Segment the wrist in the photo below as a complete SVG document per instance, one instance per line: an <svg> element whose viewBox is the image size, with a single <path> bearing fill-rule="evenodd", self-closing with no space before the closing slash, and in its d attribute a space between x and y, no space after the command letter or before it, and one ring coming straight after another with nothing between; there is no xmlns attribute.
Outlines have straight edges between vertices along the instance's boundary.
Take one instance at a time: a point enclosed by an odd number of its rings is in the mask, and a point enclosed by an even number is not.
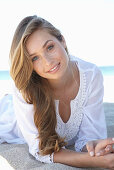
<svg viewBox="0 0 114 170"><path fill-rule="evenodd" d="M82 152L82 154L80 158L81 158L82 162L80 163L82 166L83 167L100 168L106 168L107 166L107 162L104 157L105 156L96 157L98 156L90 156L88 153Z"/></svg>
<svg viewBox="0 0 114 170"><path fill-rule="evenodd" d="M94 167L105 168L106 166L106 162L103 156L98 157L96 156L92 157L87 153L89 152L77 152L65 149L62 149L58 152L54 153L54 162L56 163L60 163L65 164L71 166L83 168L91 168L89 167L94 168Z"/></svg>

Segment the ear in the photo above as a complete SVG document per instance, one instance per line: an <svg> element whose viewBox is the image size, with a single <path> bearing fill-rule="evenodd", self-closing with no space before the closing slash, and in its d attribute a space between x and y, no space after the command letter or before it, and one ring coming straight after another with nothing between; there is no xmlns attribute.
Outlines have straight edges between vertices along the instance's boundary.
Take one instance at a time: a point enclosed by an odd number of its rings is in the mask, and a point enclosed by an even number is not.
<svg viewBox="0 0 114 170"><path fill-rule="evenodd" d="M63 35L62 36L62 43L65 49L67 47L65 39Z"/></svg>

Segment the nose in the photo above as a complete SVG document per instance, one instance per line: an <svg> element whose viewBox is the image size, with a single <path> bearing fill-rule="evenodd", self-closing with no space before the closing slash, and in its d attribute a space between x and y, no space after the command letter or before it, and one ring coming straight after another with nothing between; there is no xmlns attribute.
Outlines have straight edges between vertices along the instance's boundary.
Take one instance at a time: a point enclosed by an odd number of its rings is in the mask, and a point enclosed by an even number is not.
<svg viewBox="0 0 114 170"><path fill-rule="evenodd" d="M50 66L52 63L52 57L51 57L48 55L43 55L43 61L46 66Z"/></svg>

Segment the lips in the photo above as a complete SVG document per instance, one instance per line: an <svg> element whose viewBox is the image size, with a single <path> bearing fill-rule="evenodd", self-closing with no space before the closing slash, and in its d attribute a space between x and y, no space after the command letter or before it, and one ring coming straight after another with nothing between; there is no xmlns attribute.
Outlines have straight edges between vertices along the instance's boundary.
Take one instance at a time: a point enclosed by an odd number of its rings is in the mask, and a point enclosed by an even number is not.
<svg viewBox="0 0 114 170"><path fill-rule="evenodd" d="M59 67L60 67L60 63L58 63L58 64L51 68L48 72L49 73L56 73L54 72L58 71Z"/></svg>

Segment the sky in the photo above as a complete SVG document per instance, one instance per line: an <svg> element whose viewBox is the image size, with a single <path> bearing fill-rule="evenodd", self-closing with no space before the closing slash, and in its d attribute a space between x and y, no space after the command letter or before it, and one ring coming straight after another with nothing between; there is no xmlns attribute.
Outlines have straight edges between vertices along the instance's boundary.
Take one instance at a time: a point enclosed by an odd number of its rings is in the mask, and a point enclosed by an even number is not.
<svg viewBox="0 0 114 170"><path fill-rule="evenodd" d="M114 65L114 0L0 0L0 54L1 52L0 59L1 59L0 66L0 70L9 70L9 53L13 35L17 26L22 19L27 16L32 15L37 15L46 19L49 21L60 30L65 38L70 54L74 55L80 58L85 60L96 64L99 66L105 66Z"/></svg>

